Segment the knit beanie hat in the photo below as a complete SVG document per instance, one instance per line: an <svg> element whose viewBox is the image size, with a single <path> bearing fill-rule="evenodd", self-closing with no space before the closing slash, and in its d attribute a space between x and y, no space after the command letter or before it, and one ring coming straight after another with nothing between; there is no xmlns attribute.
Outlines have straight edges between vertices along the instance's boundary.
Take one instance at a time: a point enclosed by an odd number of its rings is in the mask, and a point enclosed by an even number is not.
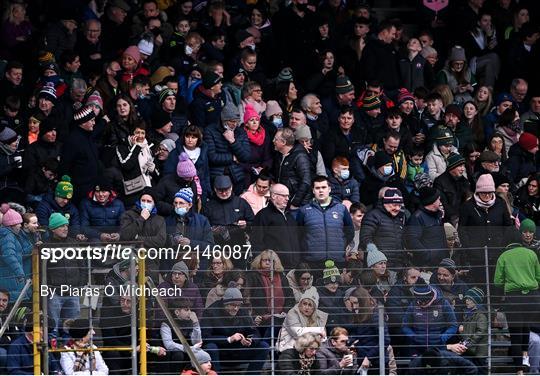
<svg viewBox="0 0 540 376"><path fill-rule="evenodd" d="M6 227L21 224L23 221L21 214L10 207L9 204L5 203L6 204L2 204L0 208L0 212L3 214L2 219L2 225Z"/></svg>
<svg viewBox="0 0 540 376"><path fill-rule="evenodd" d="M380 251L374 243L369 243L366 248L367 254L367 265L369 268L378 263L384 261L388 261L387 257L385 256L383 252Z"/></svg>
<svg viewBox="0 0 540 376"><path fill-rule="evenodd" d="M520 227L519 229L520 233L529 232L534 234L535 232L536 234L536 227L535 222L528 218L521 222Z"/></svg>
<svg viewBox="0 0 540 376"><path fill-rule="evenodd" d="M50 117L46 117L40 124L39 135L40 138L47 133L51 131L56 130L58 126L56 122L52 119Z"/></svg>
<svg viewBox="0 0 540 376"><path fill-rule="evenodd" d="M534 135L528 132L525 132L521 134L521 135L518 142L519 144L523 149L528 151L538 147L538 138Z"/></svg>
<svg viewBox="0 0 540 376"><path fill-rule="evenodd" d="M98 107L102 110L103 110L103 99L102 99L100 94L98 91L94 91L88 98L86 102L86 106L95 105Z"/></svg>
<svg viewBox="0 0 540 376"><path fill-rule="evenodd" d="M183 261L181 261L174 264L171 271L173 273L182 273L187 277L185 278L189 279L189 269L185 262Z"/></svg>
<svg viewBox="0 0 540 376"><path fill-rule="evenodd" d="M312 139L312 135L309 126L308 126L304 124L297 128L294 132L295 140L306 139Z"/></svg>
<svg viewBox="0 0 540 376"><path fill-rule="evenodd" d="M211 362L211 358L209 354L205 351L199 348L193 351L194 354L197 362L199 366L200 365L210 362ZM191 362L193 366L194 368L195 366L195 365L193 361Z"/></svg>
<svg viewBox="0 0 540 376"><path fill-rule="evenodd" d="M419 190L419 196L422 206L427 206L433 204L440 196L440 194L438 190L432 187L424 187Z"/></svg>
<svg viewBox="0 0 540 376"><path fill-rule="evenodd" d="M414 177L413 183L416 190L419 190L424 187L430 187L434 184L428 173L423 172L418 174Z"/></svg>
<svg viewBox="0 0 540 376"><path fill-rule="evenodd" d="M323 283L326 284L330 283L339 282L340 273L333 260L328 260L324 262L325 268L323 271Z"/></svg>
<svg viewBox="0 0 540 376"><path fill-rule="evenodd" d="M274 115L278 114L278 113L282 114L283 112L280 106L277 101L273 100L268 100L267 105L265 112L267 119L269 119Z"/></svg>
<svg viewBox="0 0 540 376"><path fill-rule="evenodd" d="M247 39L252 36L248 31L244 29L239 29L235 34L235 40L238 45L239 45Z"/></svg>
<svg viewBox="0 0 540 376"><path fill-rule="evenodd" d="M452 131L446 127L442 127L438 129L437 135L435 139L438 146L452 144L454 140L454 136Z"/></svg>
<svg viewBox="0 0 540 376"><path fill-rule="evenodd" d="M51 70L53 71L58 75L60 69L57 63L53 61L47 64L41 66L43 75L47 70ZM44 77L45 81L49 82L51 81L47 81L47 77Z"/></svg>
<svg viewBox="0 0 540 376"><path fill-rule="evenodd" d="M69 221L65 216L60 213L52 213L49 218L49 221L48 226L50 230L53 230L60 227L64 225L69 225Z"/></svg>
<svg viewBox="0 0 540 376"><path fill-rule="evenodd" d="M151 117L151 124L153 129L160 129L167 125L167 124L171 123L171 114L161 109L157 109L159 110L154 111Z"/></svg>
<svg viewBox="0 0 540 376"><path fill-rule="evenodd" d="M138 47L133 45L126 48L123 54L123 55L127 55L131 57L135 60L136 64L140 64L139 63L141 59L140 51Z"/></svg>
<svg viewBox="0 0 540 376"><path fill-rule="evenodd" d="M214 180L214 188L219 190L228 189L232 186L232 182L230 177L227 175L219 175L221 176L217 176Z"/></svg>
<svg viewBox="0 0 540 376"><path fill-rule="evenodd" d="M459 118L460 117L462 116L462 112L459 106L458 106L454 104L451 104L447 106L445 110L445 114L452 114Z"/></svg>
<svg viewBox="0 0 540 376"><path fill-rule="evenodd" d="M363 100L362 108L366 111L377 109L381 107L381 102L378 96L376 95L369 95L371 96L366 96Z"/></svg>
<svg viewBox="0 0 540 376"><path fill-rule="evenodd" d="M354 86L350 80L347 76L338 76L336 80L336 84L335 89L337 94L345 94L355 90Z"/></svg>
<svg viewBox="0 0 540 376"><path fill-rule="evenodd" d="M55 87L51 84L52 85L44 85L41 89L38 95L38 99L43 98L48 100L53 103L57 100L57 96Z"/></svg>
<svg viewBox="0 0 540 376"><path fill-rule="evenodd" d="M55 196L58 197L62 198L71 199L73 195L73 186L71 182L71 178L67 175L62 175L61 180L57 185L55 191Z"/></svg>
<svg viewBox="0 0 540 376"><path fill-rule="evenodd" d="M84 106L75 112L73 120L74 124L77 126L81 125L95 118L95 114L93 110L88 106Z"/></svg>
<svg viewBox="0 0 540 376"><path fill-rule="evenodd" d="M223 304L227 304L235 302L242 303L243 303L243 297L241 292L238 288L232 287L230 287L225 290L223 297Z"/></svg>
<svg viewBox="0 0 540 376"><path fill-rule="evenodd" d="M320 298L317 289L313 286L303 292L298 302L299 305L301 301L305 299L309 299L313 301L316 309L319 305L319 300Z"/></svg>
<svg viewBox="0 0 540 376"><path fill-rule="evenodd" d="M250 119L255 118L258 120L260 120L260 116L251 105L247 105L245 109L244 116L244 124L247 124Z"/></svg>
<svg viewBox="0 0 540 376"><path fill-rule="evenodd" d="M216 85L222 81L222 77L220 76L216 73L212 71L207 71L203 76L202 84L205 89L209 89Z"/></svg>
<svg viewBox="0 0 540 376"><path fill-rule="evenodd" d="M456 153L451 153L449 157L447 159L447 166L446 170L449 171L461 165L465 165L465 160L460 154Z"/></svg>
<svg viewBox="0 0 540 376"><path fill-rule="evenodd" d="M450 55L448 59L450 62L459 61L466 61L466 57L464 48L460 46L456 46L452 47Z"/></svg>
<svg viewBox="0 0 540 376"><path fill-rule="evenodd" d="M225 104L225 105L222 109L221 114L221 118L222 122L224 122L232 120L240 120L240 113L237 106L236 106L231 102L229 102Z"/></svg>
<svg viewBox="0 0 540 376"><path fill-rule="evenodd" d="M388 164L392 163L392 158L386 152L382 151L378 151L371 157L372 161L372 164L375 169L377 169Z"/></svg>
<svg viewBox="0 0 540 376"><path fill-rule="evenodd" d="M176 148L176 145L174 141L170 139L165 139L160 142L160 145L164 146L168 151L169 153Z"/></svg>
<svg viewBox="0 0 540 376"><path fill-rule="evenodd" d="M476 188L475 192L477 193L488 192L495 192L495 184L493 178L491 174L484 174L479 177L479 178L476 184Z"/></svg>
<svg viewBox="0 0 540 376"><path fill-rule="evenodd" d="M434 292L433 288L426 283L423 279L419 279L415 284L413 287L412 291L415 296L420 297L431 298Z"/></svg>
<svg viewBox="0 0 540 376"><path fill-rule="evenodd" d="M159 96L159 104L161 105L165 101L167 97L171 96L175 97L175 93L172 89L166 88L164 88L160 91Z"/></svg>
<svg viewBox="0 0 540 376"><path fill-rule="evenodd" d="M168 67L164 66L161 66L151 75L150 80L151 86L153 87L156 85L161 83L164 79L173 75L173 72Z"/></svg>
<svg viewBox="0 0 540 376"><path fill-rule="evenodd" d="M194 196L193 192L191 188L182 188L175 194L175 198L179 198L185 201L190 204L193 202L193 196Z"/></svg>
<svg viewBox="0 0 540 376"><path fill-rule="evenodd" d="M415 99L412 93L411 93L405 88L403 88L399 89L397 100L398 98L398 105L400 105L405 102L408 101L412 101L414 104L415 100Z"/></svg>
<svg viewBox="0 0 540 376"><path fill-rule="evenodd" d="M106 191L111 192L114 190L111 180L107 177L102 175L96 178L93 190L95 191L93 192L102 192Z"/></svg>
<svg viewBox="0 0 540 376"><path fill-rule="evenodd" d="M465 298L469 298L475 302L477 306L478 305L482 304L485 296L484 291L477 287L473 287L465 292L464 297Z"/></svg>
<svg viewBox="0 0 540 376"><path fill-rule="evenodd" d="M153 41L144 39L141 39L138 44L137 46L141 54L148 56L152 55L154 49L154 45Z"/></svg>
<svg viewBox="0 0 540 376"><path fill-rule="evenodd" d="M279 73L276 80L278 83L281 82L290 82L294 80L293 72L291 68L287 67L284 67Z"/></svg>
<svg viewBox="0 0 540 376"><path fill-rule="evenodd" d="M9 127L5 127L0 133L0 142L6 145L8 145L12 143L18 139L18 135L17 134L14 130Z"/></svg>
<svg viewBox="0 0 540 376"><path fill-rule="evenodd" d="M178 177L183 178L192 178L196 176L197 175L197 171L194 164L193 163L187 154L188 153L182 152L179 157L176 170Z"/></svg>
<svg viewBox="0 0 540 376"><path fill-rule="evenodd" d="M454 239L456 239L457 231L456 229L452 224L448 223L444 223L444 226L445 236L447 240Z"/></svg>
<svg viewBox="0 0 540 376"><path fill-rule="evenodd" d="M493 172L495 173L491 173L493 177L495 184L495 186L496 188L502 185L503 184L511 184L511 182L509 178L504 174L499 172Z"/></svg>
<svg viewBox="0 0 540 376"><path fill-rule="evenodd" d="M403 196L400 190L396 188L388 188L385 192L383 198L382 196L382 200L383 204L402 204L404 203Z"/></svg>
<svg viewBox="0 0 540 376"><path fill-rule="evenodd" d="M438 266L447 269L450 273L455 274L456 272L456 265L455 261L449 258L446 258L442 259Z"/></svg>
<svg viewBox="0 0 540 376"><path fill-rule="evenodd" d="M76 319L73 323L69 329L69 334L71 338L75 340L79 340L87 336L90 330L90 328L88 324L88 319Z"/></svg>

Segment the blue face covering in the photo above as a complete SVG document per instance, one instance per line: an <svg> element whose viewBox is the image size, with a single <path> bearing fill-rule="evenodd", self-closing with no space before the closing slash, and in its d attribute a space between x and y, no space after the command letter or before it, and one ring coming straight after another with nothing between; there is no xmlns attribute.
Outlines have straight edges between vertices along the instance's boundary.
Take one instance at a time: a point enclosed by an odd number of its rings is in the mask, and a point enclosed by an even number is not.
<svg viewBox="0 0 540 376"><path fill-rule="evenodd" d="M340 173L340 175L341 179L346 180L350 177L350 171L348 170L342 170Z"/></svg>
<svg viewBox="0 0 540 376"><path fill-rule="evenodd" d="M185 216L187 214L188 210L186 208L182 207L178 208L175 208L175 213L180 216Z"/></svg>
<svg viewBox="0 0 540 376"><path fill-rule="evenodd" d="M141 209L146 209L151 212L153 210L154 206L154 204L145 203L141 202Z"/></svg>
<svg viewBox="0 0 540 376"><path fill-rule="evenodd" d="M394 167L386 165L388 166L384 166L383 172L385 176L387 176L391 175L393 171L393 168Z"/></svg>
<svg viewBox="0 0 540 376"><path fill-rule="evenodd" d="M283 126L283 122L282 118L275 117L272 121L273 125L277 128L281 128Z"/></svg>

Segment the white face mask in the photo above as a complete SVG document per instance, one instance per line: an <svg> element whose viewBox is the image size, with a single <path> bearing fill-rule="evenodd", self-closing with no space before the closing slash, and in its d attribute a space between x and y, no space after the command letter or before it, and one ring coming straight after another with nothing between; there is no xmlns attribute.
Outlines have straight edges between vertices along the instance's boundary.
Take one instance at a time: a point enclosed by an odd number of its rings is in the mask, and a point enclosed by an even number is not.
<svg viewBox="0 0 540 376"><path fill-rule="evenodd" d="M188 45L186 45L185 48L185 54L189 56L193 53L193 48Z"/></svg>
<svg viewBox="0 0 540 376"><path fill-rule="evenodd" d="M152 211L154 207L154 204L148 203L146 203L142 202L141 204L141 208L144 209L149 210L147 211Z"/></svg>
<svg viewBox="0 0 540 376"><path fill-rule="evenodd" d="M386 177L387 176L391 175L393 171L393 167L388 165L384 166L383 171L383 173Z"/></svg>

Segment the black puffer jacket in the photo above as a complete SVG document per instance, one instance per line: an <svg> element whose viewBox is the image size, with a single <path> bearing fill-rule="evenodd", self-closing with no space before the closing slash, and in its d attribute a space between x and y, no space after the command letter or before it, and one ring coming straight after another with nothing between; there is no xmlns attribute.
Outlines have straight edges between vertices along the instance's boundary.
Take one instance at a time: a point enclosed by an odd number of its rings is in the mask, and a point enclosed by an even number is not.
<svg viewBox="0 0 540 376"><path fill-rule="evenodd" d="M505 164L505 168L510 178L512 183L518 183L522 179L527 177L530 175L535 173L536 171L535 155L525 150L518 144L515 144L510 147L508 154L508 158Z"/></svg>
<svg viewBox="0 0 540 376"><path fill-rule="evenodd" d="M291 197L289 203L293 206L299 207L308 203L309 199L309 192L312 178L310 170L310 162L303 146L297 143L285 157L279 153L275 157L273 165L274 176L274 180L279 183L286 185L290 191Z"/></svg>
<svg viewBox="0 0 540 376"><path fill-rule="evenodd" d="M466 195L470 192L470 183L466 178L462 176L456 179L446 171L434 180L433 187L437 189L441 192L441 199L445 212L445 221L455 223L459 217L459 209L461 205L465 200Z"/></svg>
<svg viewBox="0 0 540 376"><path fill-rule="evenodd" d="M25 172L29 172L33 171L36 167L40 167L43 162L50 158L58 160L60 155L61 149L61 144L57 142L52 143L43 141L41 138L27 147L24 152L23 163L23 168Z"/></svg>
<svg viewBox="0 0 540 376"><path fill-rule="evenodd" d="M446 239L441 211L431 212L422 207L415 211L409 219L405 231L405 241L408 249L419 251L413 253L414 265L421 266L427 266L431 267L439 264L442 259L448 257Z"/></svg>
<svg viewBox="0 0 540 376"><path fill-rule="evenodd" d="M373 243L387 256L390 266L402 266L405 257L403 250L403 237L405 221L405 215L401 211L396 217L392 217L385 209L381 202L375 208L367 212L363 219L360 234L360 246L364 249L368 243Z"/></svg>
<svg viewBox="0 0 540 376"><path fill-rule="evenodd" d="M459 234L461 242L464 248L481 248L488 245L489 264L494 266L502 248L513 241L515 236L515 229L506 205L502 199L497 197L494 204L487 210L478 206L474 197L460 207L459 228ZM484 266L484 251L472 250L467 257L472 266Z"/></svg>

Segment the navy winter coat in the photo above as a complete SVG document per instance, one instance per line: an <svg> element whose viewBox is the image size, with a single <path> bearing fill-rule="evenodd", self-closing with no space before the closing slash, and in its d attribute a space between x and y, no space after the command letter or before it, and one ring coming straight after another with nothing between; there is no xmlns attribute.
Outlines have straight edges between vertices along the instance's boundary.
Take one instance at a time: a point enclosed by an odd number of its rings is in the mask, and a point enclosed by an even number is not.
<svg viewBox="0 0 540 376"><path fill-rule="evenodd" d="M442 259L448 257L446 237L443 225L442 211L431 212L422 207L415 211L409 219L405 231L405 242L409 250L420 250L413 254L414 265L431 267L439 264Z"/></svg>
<svg viewBox="0 0 540 376"><path fill-rule="evenodd" d="M305 236L304 238L305 252L302 258L306 261L313 262L322 262L329 259L339 262L345 262L345 248L352 240L354 236L353 226L351 217L348 211L344 205L332 199L330 204L325 208L321 207L319 203L315 200L299 209L297 220L299 226L304 226Z"/></svg>
<svg viewBox="0 0 540 376"><path fill-rule="evenodd" d="M111 194L111 199L104 205L102 205L90 198L87 198L82 201L80 207L80 222L85 235L92 240L98 240L102 232L118 232L120 224L120 218L125 211L125 207L121 200L114 198ZM93 192L89 194L93 197Z"/></svg>
<svg viewBox="0 0 540 376"><path fill-rule="evenodd" d="M203 129L204 129L213 124L220 124L220 116L223 104L221 95L219 95L215 98L209 97L202 90L203 88L201 84L195 91L194 98L189 107L190 113L190 119L193 124Z"/></svg>
<svg viewBox="0 0 540 376"><path fill-rule="evenodd" d="M348 200L354 203L360 203L360 187L358 182L352 177L346 180L339 180L333 176L329 176L329 181L331 189L331 196L340 202L344 200Z"/></svg>
<svg viewBox="0 0 540 376"><path fill-rule="evenodd" d="M522 179L527 177L532 174L536 173L536 169L535 154L532 154L525 150L518 144L513 144L510 148L508 152L508 158L505 163L505 167L508 172L510 178L512 183L518 183Z"/></svg>
<svg viewBox="0 0 540 376"><path fill-rule="evenodd" d="M54 193L50 194L46 195L36 208L36 214L38 218L38 222L40 225L47 226L49 222L49 218L52 213L62 213L69 221L69 227L70 237L81 233L81 223L79 211L75 205L70 200L64 207L60 207L54 199Z"/></svg>

